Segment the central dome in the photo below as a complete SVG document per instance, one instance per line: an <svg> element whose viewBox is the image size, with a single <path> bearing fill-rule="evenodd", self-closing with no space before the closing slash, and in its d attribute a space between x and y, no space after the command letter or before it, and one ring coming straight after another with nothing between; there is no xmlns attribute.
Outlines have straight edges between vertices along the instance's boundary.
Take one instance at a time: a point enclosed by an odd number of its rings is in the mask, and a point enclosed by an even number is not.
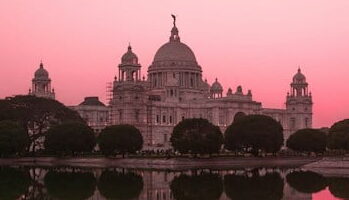
<svg viewBox="0 0 349 200"><path fill-rule="evenodd" d="M169 61L180 61L195 62L196 64L196 59L194 54L192 50L185 44L180 42L181 41L171 41L161 46L156 53L154 58L154 62Z"/></svg>

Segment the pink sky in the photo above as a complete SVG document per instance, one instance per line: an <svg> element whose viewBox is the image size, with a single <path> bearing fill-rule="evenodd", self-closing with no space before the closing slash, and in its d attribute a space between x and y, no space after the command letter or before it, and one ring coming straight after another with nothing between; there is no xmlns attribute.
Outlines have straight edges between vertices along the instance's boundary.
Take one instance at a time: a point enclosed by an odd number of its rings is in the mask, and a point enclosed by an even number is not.
<svg viewBox="0 0 349 200"><path fill-rule="evenodd" d="M172 25L171 12L178 16L177 24L182 41L191 47L203 69L203 75L211 83L217 77L224 87L225 93L230 86L234 90L241 84L244 90L251 89L255 100L262 102L264 107L284 108L285 97L291 80L299 65L306 76L313 94L314 106L314 127L329 126L334 122L349 117L349 78L349 0L326 1L322 0L233 0L168 1L162 0L143 1L89 0L37 0L33 1L23 0L0 0L0 98L15 94L23 94L28 92L34 72L42 59L51 76L58 100L68 105L79 104L85 96L98 96L105 101L106 97L106 83L113 80L121 57L130 42L142 65L144 75L156 51L163 43L167 42Z"/></svg>

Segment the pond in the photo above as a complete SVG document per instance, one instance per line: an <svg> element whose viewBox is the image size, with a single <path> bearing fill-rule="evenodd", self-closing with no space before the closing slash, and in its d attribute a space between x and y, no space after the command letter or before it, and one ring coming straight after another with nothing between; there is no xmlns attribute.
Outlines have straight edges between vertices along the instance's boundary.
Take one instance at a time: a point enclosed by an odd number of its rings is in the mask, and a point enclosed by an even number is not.
<svg viewBox="0 0 349 200"><path fill-rule="evenodd" d="M118 200L238 200L281 200L322 200L349 199L349 178L325 177L314 172L297 169L260 168L254 169L211 170L207 169L179 171L168 171L125 169L111 168L107 169L73 168L40 168L18 167L0 167L0 200L29 199L82 200L86 199L95 200L111 199Z"/></svg>

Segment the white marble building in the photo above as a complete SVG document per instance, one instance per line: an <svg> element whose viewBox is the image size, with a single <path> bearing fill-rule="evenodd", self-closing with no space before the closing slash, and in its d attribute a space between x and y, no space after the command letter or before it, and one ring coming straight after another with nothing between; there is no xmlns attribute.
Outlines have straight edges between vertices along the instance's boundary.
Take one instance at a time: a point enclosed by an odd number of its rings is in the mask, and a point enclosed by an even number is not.
<svg viewBox="0 0 349 200"><path fill-rule="evenodd" d="M110 124L132 124L141 130L145 143L145 149L152 149L159 148L163 149L170 148L169 140L173 127L184 118L205 118L214 124L219 126L223 132L230 125L236 116L252 114L260 114L269 115L281 123L284 129L285 141L295 130L312 127L312 97L308 89L308 84L300 69L293 77L290 90L286 97L286 109L263 108L261 102L254 101L251 90L244 92L241 86L237 86L236 92L229 88L224 96L224 88L217 80L211 84L202 78L203 69L199 64L192 50L180 40L179 32L174 19L174 24L168 42L161 46L156 53L152 62L148 69L147 80L145 77L141 78L141 66L136 55L130 45L127 51L122 57L118 69L118 76L114 80L112 90L112 98L110 102Z"/></svg>

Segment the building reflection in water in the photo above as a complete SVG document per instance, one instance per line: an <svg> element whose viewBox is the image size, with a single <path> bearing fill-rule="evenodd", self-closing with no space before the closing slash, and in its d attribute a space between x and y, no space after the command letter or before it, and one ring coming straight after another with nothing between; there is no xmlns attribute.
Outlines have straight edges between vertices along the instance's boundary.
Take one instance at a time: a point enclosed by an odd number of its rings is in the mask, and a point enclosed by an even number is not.
<svg viewBox="0 0 349 200"><path fill-rule="evenodd" d="M16 168L0 167L0 199L10 200L15 199L26 199L85 200L83 199L96 200L112 199L120 200L231 200L261 199L266 200L312 200L312 194L328 189L334 197L344 199L349 198L349 178L324 177L314 172L304 171L297 169L243 169L225 170L221 171L213 170L160 171L148 170L114 169L93 169L71 168L54 168L50 169L36 168Z"/></svg>

